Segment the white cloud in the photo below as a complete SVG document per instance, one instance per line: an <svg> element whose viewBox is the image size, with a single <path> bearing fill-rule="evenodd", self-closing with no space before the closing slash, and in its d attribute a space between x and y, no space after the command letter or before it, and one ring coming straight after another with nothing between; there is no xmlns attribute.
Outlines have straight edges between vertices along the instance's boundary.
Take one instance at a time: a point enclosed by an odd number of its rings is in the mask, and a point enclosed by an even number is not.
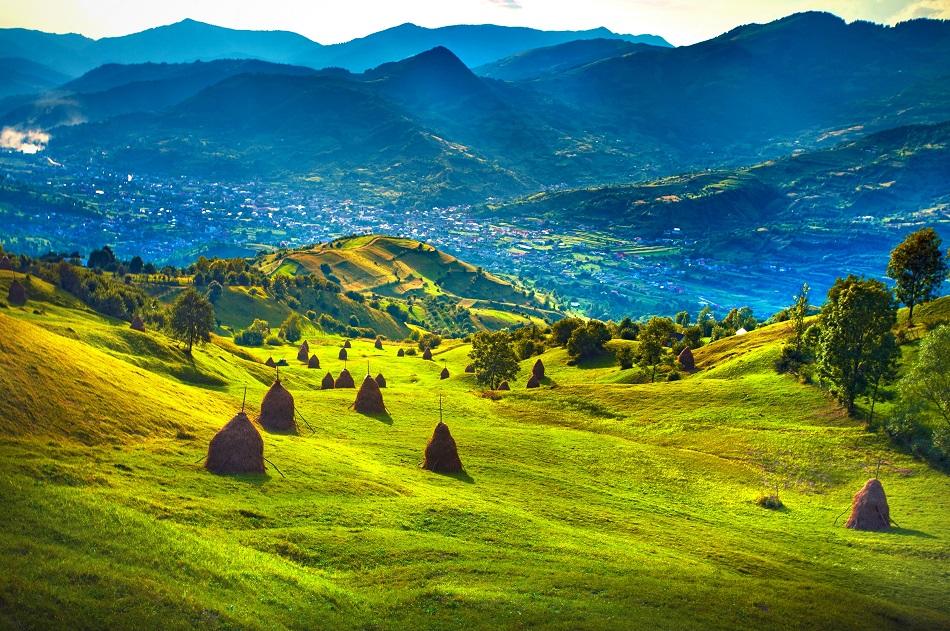
<svg viewBox="0 0 950 631"><path fill-rule="evenodd" d="M491 4L500 7L508 9L521 9L522 6L519 0L486 0Z"/></svg>
<svg viewBox="0 0 950 631"><path fill-rule="evenodd" d="M4 127L0 133L0 148L8 149L12 149L25 154L34 154L45 149L50 139L50 135L42 130L20 130L10 127Z"/></svg>

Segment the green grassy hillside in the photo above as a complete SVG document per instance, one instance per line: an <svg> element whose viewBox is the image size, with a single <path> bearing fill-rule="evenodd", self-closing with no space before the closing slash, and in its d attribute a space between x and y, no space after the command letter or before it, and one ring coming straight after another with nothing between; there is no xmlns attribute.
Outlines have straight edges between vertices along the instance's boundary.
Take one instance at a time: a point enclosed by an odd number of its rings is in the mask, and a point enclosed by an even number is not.
<svg viewBox="0 0 950 631"><path fill-rule="evenodd" d="M7 628L429 628L934 629L950 626L947 562L950 557L950 508L945 475L890 449L882 436L866 432L819 391L773 371L766 359L779 351L784 324L717 342L696 353L702 370L682 381L638 386L616 383L616 366L569 366L560 349L543 354L550 378L542 389L526 391L527 361L512 392L486 399L464 371L469 347L455 340L437 347L433 361L396 356L397 345L354 340L348 366L359 377L368 368L385 374L387 417L369 418L351 410L355 390L317 390L325 371L340 372L339 337L309 339L324 368L310 371L295 360L295 347L240 350L218 338L189 358L161 334L131 332L126 324L94 315L47 285L23 308L0 308L0 528L0 603L0 626ZM307 422L296 436L263 433L268 470L264 476L215 477L200 466L210 438L240 407L246 385L249 414L254 419L272 373L260 363L270 353L291 363L280 373ZM898 527L888 534L847 531L838 517L878 466ZM467 474L439 476L419 469L423 447L438 419L439 394ZM754 504L758 496L777 486L787 509L771 512ZM0 291L11 278L0 271ZM452 377L438 379L444 365Z"/></svg>

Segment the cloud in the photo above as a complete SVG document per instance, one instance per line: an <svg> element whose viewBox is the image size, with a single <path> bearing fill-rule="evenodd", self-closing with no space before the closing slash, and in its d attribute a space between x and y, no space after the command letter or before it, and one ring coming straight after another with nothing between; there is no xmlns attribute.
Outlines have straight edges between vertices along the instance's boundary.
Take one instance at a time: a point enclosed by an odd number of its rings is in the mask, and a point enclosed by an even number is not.
<svg viewBox="0 0 950 631"><path fill-rule="evenodd" d="M42 130L20 130L10 127L4 127L0 133L0 148L7 149L12 149L19 152L27 154L34 154L45 149L50 139L50 135Z"/></svg>
<svg viewBox="0 0 950 631"><path fill-rule="evenodd" d="M892 23L919 18L928 18L945 19L950 18L950 2L947 0L915 0L917 1L908 2L891 16L888 22Z"/></svg>
<svg viewBox="0 0 950 631"><path fill-rule="evenodd" d="M501 8L516 10L517 9L521 9L522 7L520 0L486 0L491 4Z"/></svg>

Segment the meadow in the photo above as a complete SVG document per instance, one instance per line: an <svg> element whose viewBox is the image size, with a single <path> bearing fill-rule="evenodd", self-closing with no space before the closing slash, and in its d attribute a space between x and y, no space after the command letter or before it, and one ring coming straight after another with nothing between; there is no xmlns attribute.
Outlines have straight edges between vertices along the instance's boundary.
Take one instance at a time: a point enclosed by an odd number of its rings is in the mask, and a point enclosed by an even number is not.
<svg viewBox="0 0 950 631"><path fill-rule="evenodd" d="M359 381L366 372L385 374L387 416L368 417L351 410L356 390L318 390L325 372L340 373L340 338L309 330L307 337L323 368L312 371L296 360L297 346L244 349L219 336L189 356L161 333L131 331L126 323L99 316L60 291L33 278L30 303L0 310L0 560L0 626L5 628L418 629L514 628L799 629L939 629L950 625L950 505L946 475L891 448L885 437L846 415L824 392L772 369L788 325L778 324L708 345L695 353L699 371L677 382L624 384L624 373L608 360L568 367L563 349L541 355L548 372L541 389L524 390L534 358L526 362L511 392L487 396L465 371L469 345L449 339L435 350L433 361L395 355L401 343L354 340L347 366ZM216 476L201 465L212 435L245 404L253 420L275 372L262 364L268 356L289 361L280 372L302 418L297 435L263 433L268 467L264 476ZM875 474L884 484L897 527L887 533L856 532L842 526L852 495ZM439 400L466 469L464 475L438 475L421 469L422 450L440 416ZM777 489L786 508L766 510L755 499ZM0 271L0 289L5 296L11 273Z"/></svg>

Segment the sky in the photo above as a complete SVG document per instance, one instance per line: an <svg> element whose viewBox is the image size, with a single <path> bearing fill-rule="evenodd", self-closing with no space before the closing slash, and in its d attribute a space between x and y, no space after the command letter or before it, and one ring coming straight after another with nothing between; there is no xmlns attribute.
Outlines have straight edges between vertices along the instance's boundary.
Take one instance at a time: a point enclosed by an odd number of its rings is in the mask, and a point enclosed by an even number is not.
<svg viewBox="0 0 950 631"><path fill-rule="evenodd" d="M447 25L492 23L550 29L585 29L604 26L621 33L649 33L661 35L675 45L685 45L708 39L741 24L770 21L789 14L807 10L830 11L850 21L861 19L890 24L917 17L950 18L950 0L505 0L25 0L0 0L0 27L21 27L61 33L76 32L95 38L126 34L188 18L234 28L295 31L323 44L342 42L406 22L432 27Z"/></svg>

